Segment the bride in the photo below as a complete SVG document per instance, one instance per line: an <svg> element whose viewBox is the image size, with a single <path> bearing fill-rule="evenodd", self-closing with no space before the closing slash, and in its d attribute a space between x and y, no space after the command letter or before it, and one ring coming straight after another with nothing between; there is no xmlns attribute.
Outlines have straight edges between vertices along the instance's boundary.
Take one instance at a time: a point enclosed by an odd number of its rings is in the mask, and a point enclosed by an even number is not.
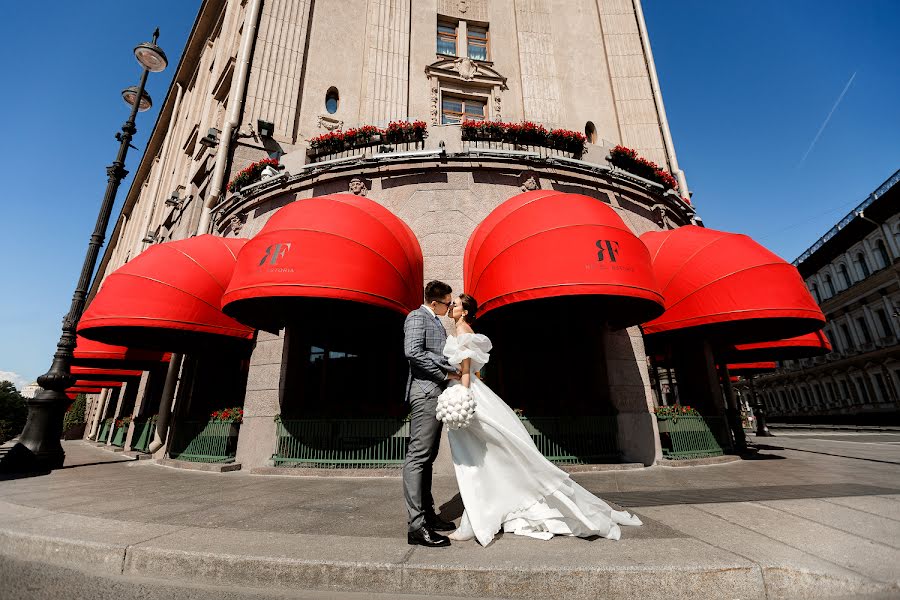
<svg viewBox="0 0 900 600"><path fill-rule="evenodd" d="M444 352L450 363L459 366L462 374L459 382L451 382L438 404L438 417L448 422L448 435L459 488L465 508L459 528L448 536L454 540L476 540L483 546L490 543L499 530L549 541L555 535L620 539L620 525L641 526L641 520L627 512L615 510L571 479L568 474L551 463L540 453L517 415L486 385L475 375L488 361L492 344L487 337L472 330L478 306L473 296L461 294L451 307L451 315L456 322L457 335L448 337ZM469 397L466 387L476 404L467 426L458 428L460 417L449 416L439 407L457 402L456 407L470 405L460 398Z"/></svg>

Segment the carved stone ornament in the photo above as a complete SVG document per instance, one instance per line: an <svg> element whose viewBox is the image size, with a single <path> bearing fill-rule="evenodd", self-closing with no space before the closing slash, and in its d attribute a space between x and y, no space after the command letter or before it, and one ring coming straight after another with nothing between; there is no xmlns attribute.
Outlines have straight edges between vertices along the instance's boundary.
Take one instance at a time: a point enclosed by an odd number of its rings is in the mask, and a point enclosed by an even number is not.
<svg viewBox="0 0 900 600"><path fill-rule="evenodd" d="M463 57L455 60L454 63L455 70L459 72L460 76L467 81L471 81L478 73L478 65L468 57Z"/></svg>
<svg viewBox="0 0 900 600"><path fill-rule="evenodd" d="M430 98L431 102L431 123L435 126L439 125L439 112L438 108L439 92L438 86L436 81L433 77L431 80L431 94Z"/></svg>
<svg viewBox="0 0 900 600"><path fill-rule="evenodd" d="M318 115L318 126L327 130L331 131L337 129L341 129L343 126L343 121L324 115Z"/></svg>
<svg viewBox="0 0 900 600"><path fill-rule="evenodd" d="M498 121L502 121L501 104L501 98L498 94L494 94L494 120Z"/></svg>
<svg viewBox="0 0 900 600"><path fill-rule="evenodd" d="M665 208L661 206L654 207L654 215L656 224L661 228L665 228L666 222L666 213Z"/></svg>
<svg viewBox="0 0 900 600"><path fill-rule="evenodd" d="M533 191L541 189L538 175L532 171L526 171L521 173L519 177L521 183L520 188L522 192Z"/></svg>
<svg viewBox="0 0 900 600"><path fill-rule="evenodd" d="M367 196L368 189L364 181L358 178L352 178L349 184L349 190L352 194L360 196Z"/></svg>
<svg viewBox="0 0 900 600"><path fill-rule="evenodd" d="M239 235L245 223L245 216L238 214L234 214L236 215L232 215L229 221L229 225L233 234Z"/></svg>
<svg viewBox="0 0 900 600"><path fill-rule="evenodd" d="M466 0L459 0L458 5L458 9L460 13L465 13L468 9L468 4Z"/></svg>

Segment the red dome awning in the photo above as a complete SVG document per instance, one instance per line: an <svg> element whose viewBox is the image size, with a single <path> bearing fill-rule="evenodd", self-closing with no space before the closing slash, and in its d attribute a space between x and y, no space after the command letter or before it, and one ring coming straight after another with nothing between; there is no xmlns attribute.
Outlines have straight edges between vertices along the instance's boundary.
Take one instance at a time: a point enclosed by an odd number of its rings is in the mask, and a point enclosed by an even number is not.
<svg viewBox="0 0 900 600"><path fill-rule="evenodd" d="M72 365L86 367L124 369L150 369L170 360L170 354L155 351L139 350L122 346L117 346L90 340L78 335L73 355Z"/></svg>
<svg viewBox="0 0 900 600"><path fill-rule="evenodd" d="M118 388L122 387L122 381L83 380L79 379L68 389L79 388Z"/></svg>
<svg viewBox="0 0 900 600"><path fill-rule="evenodd" d="M67 397L71 400L76 400L79 393L80 392L67 392L69 391L65 392Z"/></svg>
<svg viewBox="0 0 900 600"><path fill-rule="evenodd" d="M727 367L730 374L745 376L749 376L762 373L773 371L777 368L776 362L750 362L748 363L740 363L728 364Z"/></svg>
<svg viewBox="0 0 900 600"><path fill-rule="evenodd" d="M827 355L833 348L822 330L796 337L768 342L738 345L732 350L725 353L729 360L738 360L742 362L748 362L788 360Z"/></svg>
<svg viewBox="0 0 900 600"><path fill-rule="evenodd" d="M650 251L656 276L665 300L666 312L658 318L643 324L644 334L679 334L706 337L720 344L736 344L751 343L805 334L821 329L825 321L824 316L809 292L796 268L744 235L723 232L690 225L668 231L644 233L641 238Z"/></svg>
<svg viewBox="0 0 900 600"><path fill-rule="evenodd" d="M527 301L578 296L601 304L600 317L618 326L631 325L662 314L663 303L646 248L624 223L615 210L600 200L586 196L545 190L522 193L506 201L489 214L473 233L467 245L464 260L465 290L480 302L480 315L504 306Z"/></svg>
<svg viewBox="0 0 900 600"><path fill-rule="evenodd" d="M420 247L410 228L387 209L367 198L343 193L297 200L274 213L259 233L241 249L233 276L221 302L224 312L258 328L272 330L283 326L288 319L316 314L321 317L329 302L341 301L349 313L362 306L378 310L385 309L404 316L422 303L423 261Z"/></svg>
<svg viewBox="0 0 900 600"><path fill-rule="evenodd" d="M188 352L210 348L235 347L248 348L255 331L223 314L220 308L222 296L234 270L237 254L247 240L229 239L208 235L197 237L155 245L109 275L80 320L78 332L85 337L110 344L125 344L131 347L170 351Z"/></svg>
<svg viewBox="0 0 900 600"><path fill-rule="evenodd" d="M107 369L74 366L70 366L70 372L80 380L97 380L124 381L128 379L136 379L142 377L143 370Z"/></svg>

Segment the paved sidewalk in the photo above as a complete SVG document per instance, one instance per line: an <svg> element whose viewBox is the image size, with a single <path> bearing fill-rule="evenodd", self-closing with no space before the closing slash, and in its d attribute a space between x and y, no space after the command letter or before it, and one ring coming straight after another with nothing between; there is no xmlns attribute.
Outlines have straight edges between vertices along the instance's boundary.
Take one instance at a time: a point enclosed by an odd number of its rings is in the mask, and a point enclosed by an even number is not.
<svg viewBox="0 0 900 600"><path fill-rule="evenodd" d="M646 526L623 529L623 541L555 538L547 543L505 534L485 549L472 542L434 551L405 544L405 513L398 478L285 477L234 472L221 474L165 468L150 461L135 461L79 441L66 442L67 466L49 475L0 481L0 598L50 597L60 585L68 597L127 598L122 590L143 591L133 597L250 598L359 598L418 597L675 599L680 598L900 598L900 435L859 436L859 440L823 440L807 433L755 439L764 447L757 459L703 467L677 468L668 467L575 474L575 479L605 499L640 514ZM445 517L458 518L462 510L453 478L438 478L434 491ZM75 589L93 590L81 596Z"/></svg>

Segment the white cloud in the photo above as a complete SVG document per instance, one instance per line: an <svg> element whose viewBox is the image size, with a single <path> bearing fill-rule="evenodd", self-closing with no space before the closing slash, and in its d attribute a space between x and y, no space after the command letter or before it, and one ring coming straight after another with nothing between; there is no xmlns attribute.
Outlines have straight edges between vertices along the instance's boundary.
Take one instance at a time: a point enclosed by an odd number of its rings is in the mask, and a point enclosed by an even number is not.
<svg viewBox="0 0 900 600"><path fill-rule="evenodd" d="M0 370L0 381L9 381L14 384L16 388L21 392L22 388L32 382L32 381L25 378L17 373L10 371L4 371Z"/></svg>

